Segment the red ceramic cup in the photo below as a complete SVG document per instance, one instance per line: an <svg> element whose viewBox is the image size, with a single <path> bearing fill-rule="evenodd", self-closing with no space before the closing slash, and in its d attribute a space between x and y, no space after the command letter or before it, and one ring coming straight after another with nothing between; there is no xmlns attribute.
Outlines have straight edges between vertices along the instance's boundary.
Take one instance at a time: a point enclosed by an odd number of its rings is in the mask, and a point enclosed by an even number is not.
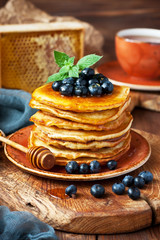
<svg viewBox="0 0 160 240"><path fill-rule="evenodd" d="M117 33L115 37L115 45L116 55L119 63L125 72L132 76L146 78L158 78L160 75L160 30L155 29L143 28L134 28L132 29L128 29L122 30Z"/></svg>

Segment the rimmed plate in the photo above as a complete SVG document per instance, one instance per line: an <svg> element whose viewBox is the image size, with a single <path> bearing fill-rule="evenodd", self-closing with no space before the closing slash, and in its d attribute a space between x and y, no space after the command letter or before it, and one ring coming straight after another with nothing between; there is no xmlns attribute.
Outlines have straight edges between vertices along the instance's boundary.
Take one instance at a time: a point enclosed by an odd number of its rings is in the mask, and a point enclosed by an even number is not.
<svg viewBox="0 0 160 240"><path fill-rule="evenodd" d="M134 90L151 91L160 91L160 78L158 79L146 79L138 77L133 77L128 75L121 67L118 62L119 61L113 61L102 64L96 70L100 73L104 74L106 76L111 79L112 83L121 86L127 86Z"/></svg>
<svg viewBox="0 0 160 240"><path fill-rule="evenodd" d="M118 161L118 166L116 170L109 170L105 167L102 168L100 173L92 174L67 174L64 167L56 166L51 170L47 171L36 168L34 168L31 164L26 158L25 153L22 152L8 145L4 145L5 154L9 160L23 171L42 177L60 180L64 180L71 181L69 180L80 181L89 181L96 180L107 179L123 175L132 171L142 166L149 159L151 152L150 145L144 137L137 133L133 130L131 130L131 144L130 148L127 153L122 156ZM28 138L32 127L28 125L28 127L21 129L10 136L10 139L26 147L28 143Z"/></svg>

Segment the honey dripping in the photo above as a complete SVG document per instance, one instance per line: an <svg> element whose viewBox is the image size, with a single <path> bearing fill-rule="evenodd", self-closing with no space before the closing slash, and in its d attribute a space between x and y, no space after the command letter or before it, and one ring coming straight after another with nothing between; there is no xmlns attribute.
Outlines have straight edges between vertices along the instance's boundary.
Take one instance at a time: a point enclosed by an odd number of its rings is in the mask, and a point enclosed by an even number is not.
<svg viewBox="0 0 160 240"><path fill-rule="evenodd" d="M47 194L54 198L59 199L69 199L70 197L66 194L65 193L65 188L55 188L53 189L49 189L47 192Z"/></svg>

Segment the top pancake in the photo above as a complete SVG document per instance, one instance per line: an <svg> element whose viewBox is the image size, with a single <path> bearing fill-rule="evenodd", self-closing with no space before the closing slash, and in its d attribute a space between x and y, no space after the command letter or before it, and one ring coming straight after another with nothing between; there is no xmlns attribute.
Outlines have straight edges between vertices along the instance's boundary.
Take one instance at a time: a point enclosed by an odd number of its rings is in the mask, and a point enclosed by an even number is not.
<svg viewBox="0 0 160 240"><path fill-rule="evenodd" d="M52 83L49 83L38 88L33 92L32 97L35 100L43 104L63 110L67 110L75 112L89 112L98 111L116 108L124 104L129 94L129 88L127 87L118 86L114 85L114 89L112 93L112 94L100 96L101 97L95 97L91 96L87 97L82 97L72 96L70 97L61 95L60 92L54 91L52 88Z"/></svg>

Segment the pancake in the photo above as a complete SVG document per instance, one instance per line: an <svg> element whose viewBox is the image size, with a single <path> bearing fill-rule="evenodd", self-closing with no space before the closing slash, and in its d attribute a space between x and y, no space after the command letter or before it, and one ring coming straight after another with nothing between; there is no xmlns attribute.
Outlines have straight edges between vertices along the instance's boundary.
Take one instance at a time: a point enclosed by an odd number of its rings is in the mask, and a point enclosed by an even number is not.
<svg viewBox="0 0 160 240"><path fill-rule="evenodd" d="M130 147L130 143L127 145L126 145L124 149L117 154L111 157L99 159L98 160L101 166L102 165L106 165L106 162L110 160L114 160L118 161L129 149ZM85 157L81 158L77 158L76 161L78 164L87 163L85 164L90 164L91 161L96 160L97 160L97 158ZM65 166L68 162L72 161L70 159L62 158L56 158L56 165L63 166Z"/></svg>
<svg viewBox="0 0 160 240"><path fill-rule="evenodd" d="M87 131L91 131L93 130L98 131L107 130L111 130L115 129L121 125L127 116L131 115L130 114L129 112L125 112L120 115L120 117L115 120L112 121L102 125L98 125L84 124L75 122L68 120L62 119L49 114L45 112L39 111L32 116L31 115L30 121L34 122L34 123L50 127L55 126L59 128L77 130L82 129Z"/></svg>
<svg viewBox="0 0 160 240"><path fill-rule="evenodd" d="M45 105L63 110L71 111L76 112L92 112L105 110L109 109L113 109L119 107L125 103L127 98L128 98L129 92L129 88L127 87L114 85L114 89L112 93L113 94L104 95L100 97L95 97L91 96L87 97L80 97L74 96L70 97L66 96L62 96L60 92L58 91L54 91L52 88L52 83L50 83L37 88L32 94L32 98L40 103Z"/></svg>
<svg viewBox="0 0 160 240"><path fill-rule="evenodd" d="M43 146L47 148L53 153L54 153L55 157L63 157L67 159L72 159L70 160L76 159L82 157L90 157L99 159L104 158L108 158L113 156L124 150L129 143L130 143L131 137L129 134L128 138L123 141L120 142L117 146L109 148L104 148L98 149L98 151L79 150L61 149L51 146L49 146L44 142L34 137L33 134L31 135L30 144L33 146Z"/></svg>
<svg viewBox="0 0 160 240"><path fill-rule="evenodd" d="M35 126L37 126L39 130L45 133L50 138L59 139L67 141L80 142L85 143L91 141L101 141L109 139L111 139L122 136L124 134L130 129L132 122L132 116L130 115L125 119L121 126L113 130L105 131L90 131L78 130L74 130L60 129L56 127L48 127L41 125L35 124Z"/></svg>
<svg viewBox="0 0 160 240"><path fill-rule="evenodd" d="M63 149L67 148L75 150L85 149L89 149L94 151L101 148L108 147L113 147L119 144L120 142L125 140L129 135L130 131L127 132L127 133L120 137L119 138L111 139L104 141L93 141L85 143L66 141L57 139L49 138L46 134L41 131L37 130L37 127L34 127L33 131L32 129L33 136L40 140L44 142L48 145L54 146L58 148Z"/></svg>
<svg viewBox="0 0 160 240"><path fill-rule="evenodd" d="M39 109L46 112L50 113L59 118L67 119L72 121L74 122L85 123L95 125L99 125L104 124L108 122L112 121L116 119L126 110L130 103L131 99L132 98L128 98L125 103L121 106L117 108L107 110L103 111L98 111L87 113L80 113L65 111L39 103L39 102L32 99L31 98L30 105L33 108Z"/></svg>

